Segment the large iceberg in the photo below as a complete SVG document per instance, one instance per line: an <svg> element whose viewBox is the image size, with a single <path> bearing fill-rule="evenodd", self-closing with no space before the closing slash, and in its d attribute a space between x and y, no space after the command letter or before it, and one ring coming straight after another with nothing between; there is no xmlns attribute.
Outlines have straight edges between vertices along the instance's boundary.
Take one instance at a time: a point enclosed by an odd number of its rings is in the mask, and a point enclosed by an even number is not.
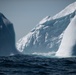
<svg viewBox="0 0 76 75"><path fill-rule="evenodd" d="M46 17L37 24L36 27L31 30L27 35L20 39L17 43L17 49L21 52L25 54L35 54L40 53L38 54L53 52L51 53L55 53L59 48L61 41L63 37L64 32L67 27L70 23L72 19L73 18L74 18L76 11L76 2L73 3L68 6L63 10L54 16L52 17L48 16Z"/></svg>

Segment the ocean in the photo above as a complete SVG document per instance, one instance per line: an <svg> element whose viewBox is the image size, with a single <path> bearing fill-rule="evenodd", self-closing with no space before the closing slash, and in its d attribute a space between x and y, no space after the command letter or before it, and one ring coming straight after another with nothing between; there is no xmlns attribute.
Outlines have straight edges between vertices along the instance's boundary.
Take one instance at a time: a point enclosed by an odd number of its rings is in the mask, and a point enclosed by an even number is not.
<svg viewBox="0 0 76 75"><path fill-rule="evenodd" d="M52 57L54 58L41 56L31 55L15 55L13 56L5 56L7 57L3 56L0 56L0 75L76 75L76 57L66 58L60 58Z"/></svg>

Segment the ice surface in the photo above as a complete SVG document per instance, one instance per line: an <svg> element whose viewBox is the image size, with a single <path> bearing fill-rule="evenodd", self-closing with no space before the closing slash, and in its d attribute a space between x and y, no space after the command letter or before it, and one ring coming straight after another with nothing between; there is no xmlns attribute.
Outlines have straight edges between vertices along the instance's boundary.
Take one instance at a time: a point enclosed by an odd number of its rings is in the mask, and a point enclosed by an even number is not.
<svg viewBox="0 0 76 75"><path fill-rule="evenodd" d="M60 46L57 52L56 51L56 56L66 57L75 56L76 56L76 15L72 20L71 22L66 29L64 33L62 41Z"/></svg>
<svg viewBox="0 0 76 75"><path fill-rule="evenodd" d="M75 10L76 12L76 2L73 3L69 5L63 10L54 16L53 19L65 16L74 12Z"/></svg>
<svg viewBox="0 0 76 75"><path fill-rule="evenodd" d="M0 15L0 56L8 56L12 54L17 54L18 52L15 46L15 34L14 30L13 25L1 12Z"/></svg>

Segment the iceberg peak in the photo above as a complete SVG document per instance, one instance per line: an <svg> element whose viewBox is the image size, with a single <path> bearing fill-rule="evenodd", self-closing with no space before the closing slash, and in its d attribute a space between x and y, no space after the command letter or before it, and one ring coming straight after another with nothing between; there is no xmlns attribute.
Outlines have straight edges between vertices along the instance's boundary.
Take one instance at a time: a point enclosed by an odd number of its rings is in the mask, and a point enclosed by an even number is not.
<svg viewBox="0 0 76 75"><path fill-rule="evenodd" d="M42 19L39 23L39 24L43 24L48 21L48 20L50 17L51 16L46 16L46 17Z"/></svg>

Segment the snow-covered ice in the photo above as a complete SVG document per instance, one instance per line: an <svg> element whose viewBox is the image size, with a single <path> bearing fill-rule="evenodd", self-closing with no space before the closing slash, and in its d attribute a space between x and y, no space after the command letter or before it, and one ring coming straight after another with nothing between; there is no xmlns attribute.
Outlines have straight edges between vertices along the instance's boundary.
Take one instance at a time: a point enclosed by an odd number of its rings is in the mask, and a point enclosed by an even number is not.
<svg viewBox="0 0 76 75"><path fill-rule="evenodd" d="M17 49L20 51L25 54L28 54L37 53L35 54L40 53L38 54L43 53L56 52L58 49L61 43L63 36L65 30L70 23L72 19L73 19L76 14L76 2L73 3L68 6L63 10L59 13L52 17L48 16L41 20L36 26L36 27L33 28L27 35L20 39L17 43Z"/></svg>

